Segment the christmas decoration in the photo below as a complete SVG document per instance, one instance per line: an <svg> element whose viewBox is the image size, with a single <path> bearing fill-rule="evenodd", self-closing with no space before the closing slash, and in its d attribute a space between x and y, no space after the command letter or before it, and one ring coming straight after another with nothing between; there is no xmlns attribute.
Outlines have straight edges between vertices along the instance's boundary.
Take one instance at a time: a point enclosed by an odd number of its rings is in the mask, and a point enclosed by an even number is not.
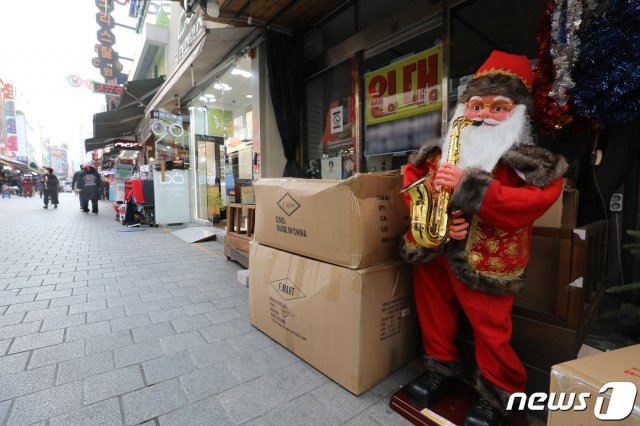
<svg viewBox="0 0 640 426"><path fill-rule="evenodd" d="M572 99L578 113L605 124L627 123L640 116L640 42L640 2L636 0L611 0L604 16L594 16L590 22L579 30L578 34L582 47L572 73L575 86L572 92Z"/></svg>

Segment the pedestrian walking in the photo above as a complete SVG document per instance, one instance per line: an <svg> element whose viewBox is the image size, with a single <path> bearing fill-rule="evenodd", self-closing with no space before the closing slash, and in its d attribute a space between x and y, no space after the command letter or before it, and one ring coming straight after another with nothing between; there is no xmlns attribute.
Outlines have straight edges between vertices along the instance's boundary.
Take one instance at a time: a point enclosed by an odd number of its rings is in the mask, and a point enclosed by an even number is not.
<svg viewBox="0 0 640 426"><path fill-rule="evenodd" d="M49 199L56 209L59 203L58 198L59 182L57 177L53 173L53 169L47 166L47 174L43 175L42 182L44 190L44 204L43 208L48 210Z"/></svg>
<svg viewBox="0 0 640 426"><path fill-rule="evenodd" d="M108 200L109 198L109 184L108 180L104 179L102 183L102 199L104 200Z"/></svg>
<svg viewBox="0 0 640 426"><path fill-rule="evenodd" d="M80 194L80 189L78 188L78 184L80 176L83 171L84 164L80 164L80 170L76 171L73 176L72 181L72 190L79 198L80 208L81 212L83 209L83 205L82 198Z"/></svg>
<svg viewBox="0 0 640 426"><path fill-rule="evenodd" d="M29 176L25 176L23 183L23 195L25 198L27 197L31 198L33 195L33 189L32 178Z"/></svg>
<svg viewBox="0 0 640 426"><path fill-rule="evenodd" d="M97 215L99 211L98 204L101 193L101 179L99 174L92 165L87 164L82 168L84 169L79 177L78 187L80 190L80 195L82 203L83 212L88 213L89 211L88 205L90 199L92 206L92 214Z"/></svg>

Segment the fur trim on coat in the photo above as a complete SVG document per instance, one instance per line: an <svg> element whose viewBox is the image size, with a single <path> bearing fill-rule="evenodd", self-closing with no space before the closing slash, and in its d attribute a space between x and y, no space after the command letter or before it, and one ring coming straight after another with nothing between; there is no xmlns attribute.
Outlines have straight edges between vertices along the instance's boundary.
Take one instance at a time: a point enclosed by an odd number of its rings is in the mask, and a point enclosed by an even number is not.
<svg viewBox="0 0 640 426"><path fill-rule="evenodd" d="M507 407L509 398L511 393L499 387L488 380L483 376L479 370L476 370L474 377L474 387L481 396L490 402L492 406L499 410L503 416L507 413Z"/></svg>
<svg viewBox="0 0 640 426"><path fill-rule="evenodd" d="M444 253L444 245L434 250L428 249L414 243L408 242L405 234L400 240L400 255L403 260L410 264L416 264L425 263Z"/></svg>

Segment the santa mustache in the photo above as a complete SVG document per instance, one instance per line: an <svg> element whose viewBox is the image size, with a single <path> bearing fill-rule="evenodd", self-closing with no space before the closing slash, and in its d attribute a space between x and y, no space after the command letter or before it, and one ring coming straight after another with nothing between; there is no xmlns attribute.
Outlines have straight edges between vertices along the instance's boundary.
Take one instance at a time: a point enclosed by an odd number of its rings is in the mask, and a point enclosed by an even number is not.
<svg viewBox="0 0 640 426"><path fill-rule="evenodd" d="M478 125L484 125L495 126L502 123L502 121L500 121L490 118L483 118L485 119L480 118L476 118L472 120L477 123L481 123Z"/></svg>

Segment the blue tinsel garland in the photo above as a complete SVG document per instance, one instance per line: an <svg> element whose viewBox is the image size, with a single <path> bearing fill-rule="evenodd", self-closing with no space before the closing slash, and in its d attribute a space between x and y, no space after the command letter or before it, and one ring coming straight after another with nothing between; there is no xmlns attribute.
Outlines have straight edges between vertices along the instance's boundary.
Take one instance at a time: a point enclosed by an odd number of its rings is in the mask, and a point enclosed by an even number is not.
<svg viewBox="0 0 640 426"><path fill-rule="evenodd" d="M575 86L572 92L573 100L578 113L606 124L627 123L640 116L640 0L611 0L606 14L600 17L594 17L588 24L580 29L578 34L582 47L572 73Z"/></svg>

